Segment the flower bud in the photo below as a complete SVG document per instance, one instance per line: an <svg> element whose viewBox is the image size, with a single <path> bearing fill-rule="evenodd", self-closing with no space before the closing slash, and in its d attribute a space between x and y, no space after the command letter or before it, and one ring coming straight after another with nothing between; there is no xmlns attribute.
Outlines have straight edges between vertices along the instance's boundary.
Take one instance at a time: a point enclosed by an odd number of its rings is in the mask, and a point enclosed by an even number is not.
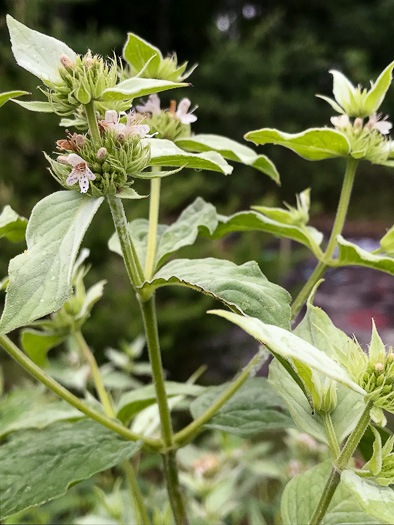
<svg viewBox="0 0 394 525"><path fill-rule="evenodd" d="M62 54L60 57L60 61L63 66L67 69L72 69L75 65L75 64L66 54Z"/></svg>
<svg viewBox="0 0 394 525"><path fill-rule="evenodd" d="M76 134L75 140L78 146L79 147L81 148L85 146L86 142L86 137L84 135L78 134L77 136Z"/></svg>
<svg viewBox="0 0 394 525"><path fill-rule="evenodd" d="M376 372L381 373L384 369L384 365L382 363L378 362L379 363L376 363L375 367L375 371L378 371Z"/></svg>
<svg viewBox="0 0 394 525"><path fill-rule="evenodd" d="M57 161L62 164L68 165L68 156L63 155L59 155L61 156L58 156Z"/></svg>
<svg viewBox="0 0 394 525"><path fill-rule="evenodd" d="M101 147L98 151L97 154L97 158L99 161L103 161L107 155L108 153L107 149L105 147Z"/></svg>
<svg viewBox="0 0 394 525"><path fill-rule="evenodd" d="M354 127L355 132L358 132L362 130L363 126L363 119L359 117L354 120L353 128Z"/></svg>
<svg viewBox="0 0 394 525"><path fill-rule="evenodd" d="M124 132L120 132L116 134L116 141L121 142L123 142L125 139L125 134Z"/></svg>
<svg viewBox="0 0 394 525"><path fill-rule="evenodd" d="M91 57L88 56L84 58L84 65L89 68L93 66L94 64L94 59Z"/></svg>

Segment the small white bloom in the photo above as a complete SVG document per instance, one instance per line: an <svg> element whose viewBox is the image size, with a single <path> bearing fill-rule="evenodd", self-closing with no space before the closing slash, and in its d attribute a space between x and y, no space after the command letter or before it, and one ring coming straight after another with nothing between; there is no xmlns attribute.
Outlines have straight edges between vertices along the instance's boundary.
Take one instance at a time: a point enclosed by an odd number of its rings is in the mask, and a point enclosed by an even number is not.
<svg viewBox="0 0 394 525"><path fill-rule="evenodd" d="M67 156L67 163L73 167L71 172L66 181L67 185L71 186L78 182L82 193L86 193L89 188L89 179L95 181L96 177L87 165L86 161L85 161L78 155L73 153Z"/></svg>
<svg viewBox="0 0 394 525"><path fill-rule="evenodd" d="M116 131L120 139L124 140L127 136L132 135L138 134L141 138L145 138L150 129L148 125L144 124L140 124L141 120L137 121L137 119L134 111L130 111L129 113L121 112L119 114L119 119L115 110L107 110L105 113L105 124L108 129L112 129ZM120 122L120 118L125 115L127 119L126 124Z"/></svg>
<svg viewBox="0 0 394 525"><path fill-rule="evenodd" d="M190 109L191 101L187 98L183 98L178 104L178 108L176 112L176 117L180 119L180 121L184 124L189 124L195 122L197 119L196 115L191 114L198 108L197 104L193 109L193 110L188 113L189 107Z"/></svg>
<svg viewBox="0 0 394 525"><path fill-rule="evenodd" d="M379 114L373 113L369 118L369 120L365 127L366 129L371 130L375 129L381 133L381 134L385 135L389 133L392 127L392 123L388 121L387 120L388 116L384 117L381 121L381 114Z"/></svg>
<svg viewBox="0 0 394 525"><path fill-rule="evenodd" d="M339 116L335 116L330 118L331 123L333 124L335 128L342 129L347 127L350 123L349 117L346 115L341 115Z"/></svg>
<svg viewBox="0 0 394 525"><path fill-rule="evenodd" d="M136 110L140 113L148 113L156 114L160 113L161 109L160 104L160 99L158 95L157 94L153 94L149 96L148 101L144 104L146 105L138 105L136 106Z"/></svg>

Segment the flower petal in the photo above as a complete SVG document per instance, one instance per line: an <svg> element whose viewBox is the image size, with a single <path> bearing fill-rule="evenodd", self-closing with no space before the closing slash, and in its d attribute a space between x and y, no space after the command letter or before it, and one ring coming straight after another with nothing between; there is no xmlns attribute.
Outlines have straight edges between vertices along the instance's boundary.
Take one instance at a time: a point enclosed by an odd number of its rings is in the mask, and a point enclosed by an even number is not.
<svg viewBox="0 0 394 525"><path fill-rule="evenodd" d="M89 181L87 175L81 175L79 179L79 184L81 191L81 193L85 193L88 191L89 187Z"/></svg>
<svg viewBox="0 0 394 525"><path fill-rule="evenodd" d="M78 165L79 164L84 163L86 166L86 162L78 155L74 153L68 155L67 160L70 165L74 167Z"/></svg>

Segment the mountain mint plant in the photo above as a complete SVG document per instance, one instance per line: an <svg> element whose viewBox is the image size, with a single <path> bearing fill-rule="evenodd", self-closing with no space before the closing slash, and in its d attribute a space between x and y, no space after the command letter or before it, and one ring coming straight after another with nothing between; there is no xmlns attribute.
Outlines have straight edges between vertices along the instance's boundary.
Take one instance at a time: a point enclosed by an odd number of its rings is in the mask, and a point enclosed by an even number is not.
<svg viewBox="0 0 394 525"><path fill-rule="evenodd" d="M287 469L293 476L283 491L280 522L288 524L353 523L392 523L394 514L394 468L393 437L387 437L385 412L394 413L394 352L385 346L373 325L369 352L333 325L329 317L312 302L326 268L357 265L394 274L393 229L381 238L380 249L370 253L342 237L358 162L363 160L392 167L394 156L388 119L377 113L390 86L394 63L389 64L369 90L353 86L341 72L333 71L335 100L322 96L340 116L331 117L331 125L291 134L268 128L248 132L244 138L257 144L280 144L310 161L343 157L347 164L335 222L327 244L321 232L309 225L311 188L296 196L296 207L276 208L260 206L226 217L217 213L215 207L198 196L171 225L159 224L161 180L186 168L207 170L228 176L234 169L227 161L252 166L279 184L279 175L272 161L245 145L215 134L194 134L192 127L197 118L186 95L163 111L158 92L187 87L186 63L179 66L175 55L164 59L160 50L130 32L121 57L103 58L88 50L80 56L62 42L28 28L9 16L7 20L15 62L39 78L46 101L15 100L26 94L24 90L0 94L0 105L11 100L28 110L59 115L67 129L54 138L57 151L46 154L51 173L62 188L36 204L28 222L6 205L0 216L0 236L12 241L26 239L26 249L9 262L9 275L0 282L7 295L0 323L0 346L30 374L62 400L42 403L42 414L33 413L30 390L16 416L11 395L2 400L0 463L1 520L60 497L74 484L117 466L123 477L116 482L112 497L102 493L101 500L112 523L126 519L138 524L188 524L230 519L235 524L267 519L258 503L238 502L242 511L237 513L238 481L245 496L255 483L248 473L233 467L234 456L223 453L198 457L190 443L207 428L221 430L222 451L231 450L226 433L256 440L248 454L251 471L256 461L256 450L272 451L256 437L272 430L285 432L289 441L297 426L306 440L327 453L315 467L303 472L296 463ZM210 389L198 385L199 371L184 383L164 380L155 302L156 291L163 286L182 286L210 296L227 308L210 312L239 326L263 345L233 381ZM108 248L122 257L130 285L130 300L138 303L145 331L143 339L106 350L109 362L100 367L82 332L95 304L104 295L105 280L85 289L87 249L80 250L87 229L104 202L115 227ZM215 239L232 231L263 231L304 244L317 260L316 268L294 301L285 289L268 281L254 260L240 265L214 258L185 259L175 256L179 248L194 244L200 233ZM138 464L129 458L143 455L160 456L167 492L165 498L139 479ZM150 198L149 219L137 217L127 222L122 200ZM369 428L373 438L365 465L352 458ZM190 410L191 422L180 429L173 413L180 404ZM273 356L268 379L253 377L266 360L269 351ZM150 180L149 196L137 193L138 179ZM133 363L141 353L145 340L150 363ZM23 351L7 336L20 328ZM145 386L133 376L141 373L153 380ZM306 305L305 315L296 328L291 323ZM127 482L128 496L123 498L123 478Z"/></svg>

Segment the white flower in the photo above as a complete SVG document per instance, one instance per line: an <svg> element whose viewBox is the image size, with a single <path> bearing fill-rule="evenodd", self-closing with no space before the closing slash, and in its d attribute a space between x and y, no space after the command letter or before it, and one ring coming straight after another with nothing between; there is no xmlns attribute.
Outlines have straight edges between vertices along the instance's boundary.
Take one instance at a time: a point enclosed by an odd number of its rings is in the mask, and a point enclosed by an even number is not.
<svg viewBox="0 0 394 525"><path fill-rule="evenodd" d="M145 105L140 105L136 106L136 110L140 113L146 113L148 112L152 114L156 114L160 113L161 109L160 104L160 99L158 95L157 94L153 94L149 96L148 100Z"/></svg>
<svg viewBox="0 0 394 525"><path fill-rule="evenodd" d="M109 129L113 129L118 133L119 137L123 139L128 136L138 134L141 138L145 138L150 129L149 125L140 124L141 120L137 121L136 117L135 112L131 111L128 114L124 112L120 112L118 117L116 111L112 110L106 110L105 115L104 125ZM122 116L126 116L127 120L126 124L120 122L120 119Z"/></svg>
<svg viewBox="0 0 394 525"><path fill-rule="evenodd" d="M381 121L381 114L377 114L375 113L370 116L369 115L369 120L365 127L366 129L371 130L375 129L381 133L381 134L385 135L389 133L392 127L392 123L388 121L387 120L388 116L384 117Z"/></svg>
<svg viewBox="0 0 394 525"><path fill-rule="evenodd" d="M345 128L349 125L350 121L348 116L346 115L342 115L338 116L335 116L330 118L331 123L333 124L335 128L341 129Z"/></svg>
<svg viewBox="0 0 394 525"><path fill-rule="evenodd" d="M190 109L191 101L187 98L183 98L178 104L178 108L176 112L176 117L180 119L180 121L184 124L189 124L196 121L197 117L196 116L192 114L198 107L197 104L193 109L193 110L188 113L189 107Z"/></svg>
<svg viewBox="0 0 394 525"><path fill-rule="evenodd" d="M87 165L86 161L85 161L78 155L73 153L67 156L67 163L73 167L71 172L66 181L67 185L71 186L78 182L82 193L86 193L89 188L89 180L95 180L96 176L92 172Z"/></svg>

